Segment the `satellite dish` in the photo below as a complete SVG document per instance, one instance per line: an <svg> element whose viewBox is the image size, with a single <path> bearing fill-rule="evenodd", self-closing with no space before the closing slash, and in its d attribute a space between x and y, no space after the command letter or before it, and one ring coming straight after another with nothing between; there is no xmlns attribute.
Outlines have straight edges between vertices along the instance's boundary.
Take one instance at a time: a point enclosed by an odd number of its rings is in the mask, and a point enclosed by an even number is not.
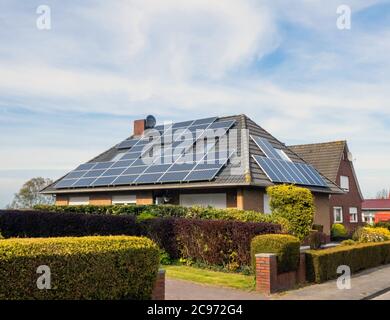
<svg viewBox="0 0 390 320"><path fill-rule="evenodd" d="M348 160L351 162L353 161L353 156L351 152L348 152L347 155Z"/></svg>
<svg viewBox="0 0 390 320"><path fill-rule="evenodd" d="M150 129L155 127L154 126L156 125L156 118L152 115L148 115L146 118L146 129Z"/></svg>

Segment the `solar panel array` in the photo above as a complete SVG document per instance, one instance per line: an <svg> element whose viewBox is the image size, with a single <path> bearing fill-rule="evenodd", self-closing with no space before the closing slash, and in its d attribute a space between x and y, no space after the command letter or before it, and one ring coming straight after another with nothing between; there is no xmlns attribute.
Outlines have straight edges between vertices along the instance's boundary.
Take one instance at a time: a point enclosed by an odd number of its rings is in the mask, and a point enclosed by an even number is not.
<svg viewBox="0 0 390 320"><path fill-rule="evenodd" d="M272 182L287 183L292 183L302 185L326 187L328 186L327 184L321 176L311 165L304 163L288 161L284 160L277 152L267 139L261 138L262 137L251 136L252 140L256 143L266 156L252 155L256 162Z"/></svg>
<svg viewBox="0 0 390 320"><path fill-rule="evenodd" d="M234 124L235 120L215 122L216 118L207 118L198 120L182 122L164 126L156 126L152 132L162 134L151 142L150 137L146 134L138 139L127 139L116 146L122 153L124 149L128 149L118 161L95 162L82 164L55 184L55 188L97 187L102 186L149 184L178 182L205 181L213 180L235 151L231 150L219 153L217 139L210 141L206 139L207 143L203 144L204 139L215 134L220 137L226 134ZM197 142L203 147L201 151L193 145Z"/></svg>

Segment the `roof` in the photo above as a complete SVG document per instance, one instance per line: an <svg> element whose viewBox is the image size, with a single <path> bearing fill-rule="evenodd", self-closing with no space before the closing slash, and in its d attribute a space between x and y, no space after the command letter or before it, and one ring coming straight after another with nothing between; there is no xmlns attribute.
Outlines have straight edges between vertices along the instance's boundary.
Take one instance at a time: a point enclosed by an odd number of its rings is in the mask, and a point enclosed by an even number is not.
<svg viewBox="0 0 390 320"><path fill-rule="evenodd" d="M181 183L175 183L132 185L78 188L72 188L56 189L55 184L66 176L60 178L51 185L44 189L42 193L52 194L55 193L70 193L108 191L141 190L152 189L197 188L206 188L245 186L259 186L266 187L274 184L270 180L253 158L252 155L266 156L256 144L249 136L252 135L267 139L272 146L282 150L295 162L306 163L303 159L261 127L245 115L236 115L234 116L220 117L215 120L216 123L231 120L235 120L234 124L227 133L230 140L230 135L231 129L237 129L237 154L241 159L242 172L235 172L231 170L235 166L230 162L219 171L215 178L210 181L201 181ZM326 181L327 187L322 187L310 186L308 188L315 192L332 193L344 193L341 189L326 177L321 177ZM89 161L88 163L109 161L119 153L118 144ZM241 136L242 132L241 129L247 129L248 136ZM134 136L130 136L128 139L134 138Z"/></svg>
<svg viewBox="0 0 390 320"><path fill-rule="evenodd" d="M339 141L305 144L288 146L289 148L303 158L307 162L311 164L320 172L335 184L337 184L337 178L344 151L349 152L347 141L343 140L339 140ZM351 162L351 167L354 179L361 199L364 198L362 194L353 163Z"/></svg>
<svg viewBox="0 0 390 320"><path fill-rule="evenodd" d="M309 144L305 144L289 146L289 148L299 155L307 162L311 164L324 175L329 179L335 183L336 183L337 176L343 152L346 146L346 141L335 141L333 142L317 143Z"/></svg>
<svg viewBox="0 0 390 320"><path fill-rule="evenodd" d="M368 200L364 200L362 204L362 209L367 210L390 210L390 199L366 199Z"/></svg>

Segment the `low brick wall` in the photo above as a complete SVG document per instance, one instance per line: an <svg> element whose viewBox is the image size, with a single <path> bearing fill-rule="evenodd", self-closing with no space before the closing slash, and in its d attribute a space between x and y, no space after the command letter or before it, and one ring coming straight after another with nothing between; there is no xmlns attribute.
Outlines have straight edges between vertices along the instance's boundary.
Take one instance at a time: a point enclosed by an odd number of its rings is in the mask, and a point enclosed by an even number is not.
<svg viewBox="0 0 390 320"><path fill-rule="evenodd" d="M154 288L152 294L152 300L165 300L165 270L159 270L158 273Z"/></svg>
<svg viewBox="0 0 390 320"><path fill-rule="evenodd" d="M278 274L277 269L277 258L276 254L262 253L264 254L256 254L256 290L260 292L268 295L274 293L291 289L298 284L306 282L305 254L303 253L300 254L300 261L299 265L298 270L284 273Z"/></svg>

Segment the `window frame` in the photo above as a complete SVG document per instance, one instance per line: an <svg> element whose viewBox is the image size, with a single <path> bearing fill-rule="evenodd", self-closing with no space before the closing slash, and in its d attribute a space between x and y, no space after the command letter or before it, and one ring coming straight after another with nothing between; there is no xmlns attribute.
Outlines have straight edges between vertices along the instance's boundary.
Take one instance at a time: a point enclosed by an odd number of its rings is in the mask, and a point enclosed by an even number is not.
<svg viewBox="0 0 390 320"><path fill-rule="evenodd" d="M113 205L136 205L136 201L137 199L135 194L130 194L128 195L113 195L111 199L112 206ZM124 198L127 197L131 197L131 200L115 200L115 198L120 198L120 197Z"/></svg>
<svg viewBox="0 0 390 320"><path fill-rule="evenodd" d="M350 181L349 176L340 175L340 188L346 191L349 191L350 189ZM347 182L346 183L347 186L343 186L343 182Z"/></svg>
<svg viewBox="0 0 390 320"><path fill-rule="evenodd" d="M335 206L334 208L333 206L333 217L334 223L343 223L343 208L339 206ZM340 209L340 214L341 220L337 220L336 217L336 210L337 210Z"/></svg>
<svg viewBox="0 0 390 320"><path fill-rule="evenodd" d="M349 218L350 223L358 223L358 208L356 207L349 207L349 214L350 220ZM351 209L356 209L356 212L351 213ZM356 219L352 220L352 218L351 220L352 216L356 217Z"/></svg>

